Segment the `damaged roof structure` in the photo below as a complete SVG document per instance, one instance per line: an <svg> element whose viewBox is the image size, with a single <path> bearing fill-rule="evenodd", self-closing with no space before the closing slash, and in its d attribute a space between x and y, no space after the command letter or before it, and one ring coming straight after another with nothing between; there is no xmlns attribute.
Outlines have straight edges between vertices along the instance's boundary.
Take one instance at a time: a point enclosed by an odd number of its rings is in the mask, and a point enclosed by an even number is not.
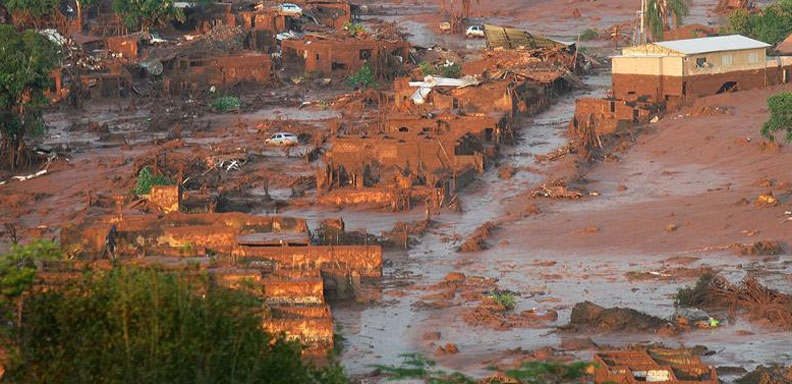
<svg viewBox="0 0 792 384"><path fill-rule="evenodd" d="M654 349L642 350L605 351L596 353L593 358L594 366L594 382L598 384L611 383L618 383L623 384L648 382L716 384L720 382L715 368L703 364L700 359L687 350L677 350L653 348Z"/></svg>

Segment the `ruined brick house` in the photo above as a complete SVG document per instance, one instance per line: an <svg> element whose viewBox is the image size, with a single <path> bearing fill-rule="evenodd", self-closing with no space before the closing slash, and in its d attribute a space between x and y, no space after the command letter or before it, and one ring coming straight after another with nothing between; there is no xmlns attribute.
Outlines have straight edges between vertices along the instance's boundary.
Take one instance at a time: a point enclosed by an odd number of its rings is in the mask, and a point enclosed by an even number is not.
<svg viewBox="0 0 792 384"><path fill-rule="evenodd" d="M298 65L307 73L312 72L320 73L324 76L346 76L359 70L369 62L377 78L392 78L394 73L398 73L402 65L409 57L410 45L404 40L378 40L370 38L365 39L342 36L321 36L307 35L300 39L290 39L282 41L282 53L285 61L289 61Z"/></svg>
<svg viewBox="0 0 792 384"><path fill-rule="evenodd" d="M382 250L380 246L312 245L306 221L300 218L251 216L239 213L213 214L188 214L173 212L165 215L129 215L121 219L111 216L91 218L65 226L61 232L61 245L64 252L77 260L105 260L110 256L118 262L140 265L200 268L199 273L208 272L218 284L235 289L243 289L262 297L265 307L264 328L273 333L284 333L287 338L304 343L310 352L325 352L332 349L334 328L328 298L366 301L380 294L374 282L382 277Z"/></svg>
<svg viewBox="0 0 792 384"><path fill-rule="evenodd" d="M637 125L648 123L652 117L656 116L663 108L661 104L638 100L627 101L610 98L601 99L589 98L576 99L574 117L570 125L570 132L582 138L591 134L598 135L609 135L621 130L628 130ZM592 131L588 132L590 127Z"/></svg>
<svg viewBox="0 0 792 384"><path fill-rule="evenodd" d="M598 384L612 383L621 384L632 384L648 382L659 382L673 384L719 384L718 377L715 368L702 363L700 359L687 350L650 349L648 350L605 351L595 353L593 358L594 366L594 382Z"/></svg>
<svg viewBox="0 0 792 384"><path fill-rule="evenodd" d="M334 29L339 29L343 28L345 24L351 22L353 17L351 4L345 0L308 0L295 2L302 6L305 14L319 22L321 24Z"/></svg>
<svg viewBox="0 0 792 384"><path fill-rule="evenodd" d="M273 72L272 58L269 54L250 51L244 51L238 53L219 55L200 54L176 55L162 61L164 78L163 85L164 92L171 94L206 91L211 87L226 88L239 84L266 84L272 80Z"/></svg>
<svg viewBox="0 0 792 384"><path fill-rule="evenodd" d="M768 44L738 35L732 35L651 43L634 47L624 48L621 55L612 58L613 85L613 95L619 99L632 100L640 96L648 96L650 101L664 101L672 105L695 98L724 92L762 87L789 82L792 58L784 57L767 57Z"/></svg>
<svg viewBox="0 0 792 384"><path fill-rule="evenodd" d="M461 87L436 86L425 97L418 110L424 112L440 110L449 111L458 111L465 114L480 114L484 113L504 119L511 119L521 115L532 115L546 108L557 94L569 88L561 73L546 73L549 78L540 82L534 79L514 74L509 74L501 78L483 80L478 84ZM416 111L413 96L419 86L408 78L399 78L394 81L395 108L406 111Z"/></svg>

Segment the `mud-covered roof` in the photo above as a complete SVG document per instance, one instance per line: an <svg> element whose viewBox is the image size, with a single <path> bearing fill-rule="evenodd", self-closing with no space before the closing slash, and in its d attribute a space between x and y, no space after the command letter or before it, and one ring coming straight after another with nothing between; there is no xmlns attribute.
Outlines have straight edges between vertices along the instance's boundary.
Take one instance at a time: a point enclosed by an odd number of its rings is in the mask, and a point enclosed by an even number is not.
<svg viewBox="0 0 792 384"><path fill-rule="evenodd" d="M669 41L659 42L654 43L654 44L673 51L686 55L690 55L716 52L745 50L750 49L767 48L771 45L740 35L731 35L727 36L721 36Z"/></svg>
<svg viewBox="0 0 792 384"><path fill-rule="evenodd" d="M492 49L496 48L513 49L557 48L571 45L572 44L563 43L540 36L532 34L526 31L514 28L485 24L484 29L488 48Z"/></svg>

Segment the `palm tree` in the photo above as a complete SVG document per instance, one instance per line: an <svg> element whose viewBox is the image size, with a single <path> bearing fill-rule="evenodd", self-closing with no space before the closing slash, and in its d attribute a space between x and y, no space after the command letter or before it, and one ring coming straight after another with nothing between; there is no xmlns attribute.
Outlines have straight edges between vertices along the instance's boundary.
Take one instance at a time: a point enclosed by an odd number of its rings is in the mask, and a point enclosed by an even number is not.
<svg viewBox="0 0 792 384"><path fill-rule="evenodd" d="M679 27L683 20L689 13L689 0L648 0L645 17L646 22L651 35L654 40L662 40L664 35L664 31Z"/></svg>

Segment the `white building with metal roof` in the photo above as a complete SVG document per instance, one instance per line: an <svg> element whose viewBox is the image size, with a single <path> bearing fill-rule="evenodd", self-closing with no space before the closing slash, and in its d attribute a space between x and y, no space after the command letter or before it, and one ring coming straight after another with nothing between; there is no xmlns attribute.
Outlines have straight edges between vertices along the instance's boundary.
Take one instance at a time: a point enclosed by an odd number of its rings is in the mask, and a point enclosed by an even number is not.
<svg viewBox="0 0 792 384"><path fill-rule="evenodd" d="M613 90L616 97L628 99L632 97L649 96L651 100L672 102L729 91L753 88L788 82L789 77L790 57L768 57L766 53L770 45L741 35L721 36L650 43L633 47L624 48L621 55L612 57L613 83Z"/></svg>

